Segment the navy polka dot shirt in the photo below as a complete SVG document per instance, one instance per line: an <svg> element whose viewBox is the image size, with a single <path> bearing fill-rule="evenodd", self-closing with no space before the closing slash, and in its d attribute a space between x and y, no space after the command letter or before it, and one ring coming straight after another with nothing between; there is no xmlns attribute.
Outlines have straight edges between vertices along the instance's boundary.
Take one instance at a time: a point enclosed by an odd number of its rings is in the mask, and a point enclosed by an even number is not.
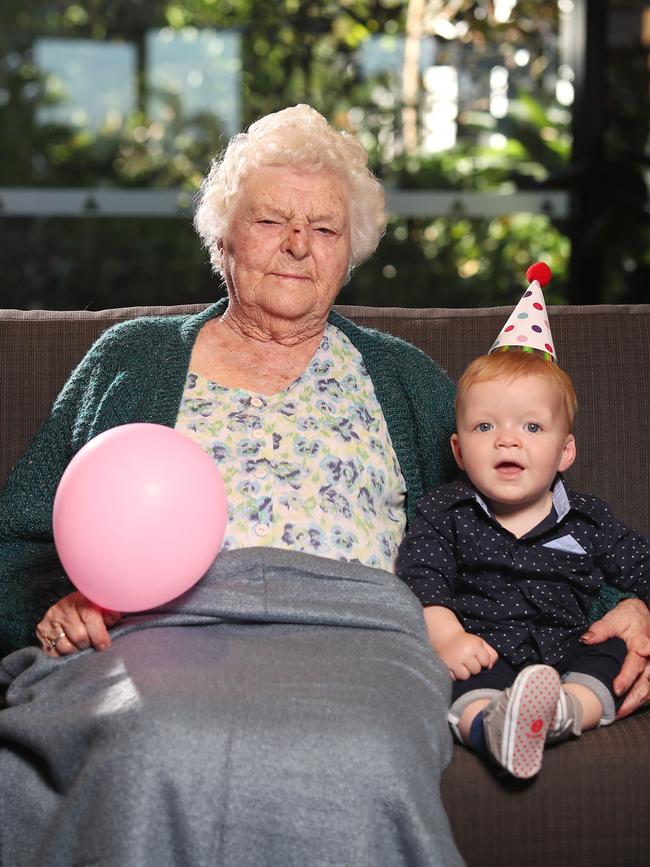
<svg viewBox="0 0 650 867"><path fill-rule="evenodd" d="M634 593L648 604L650 596L650 546L638 533L615 519L607 505L599 499L570 491L559 478L553 489L553 508L548 518L520 539L500 525L491 515L484 501L471 485L460 481L439 487L419 500L415 519L400 547L396 571L425 606L438 605L454 610L466 631L482 636L508 662L515 666L537 662L553 664L563 657L588 625L588 612L603 583Z"/></svg>

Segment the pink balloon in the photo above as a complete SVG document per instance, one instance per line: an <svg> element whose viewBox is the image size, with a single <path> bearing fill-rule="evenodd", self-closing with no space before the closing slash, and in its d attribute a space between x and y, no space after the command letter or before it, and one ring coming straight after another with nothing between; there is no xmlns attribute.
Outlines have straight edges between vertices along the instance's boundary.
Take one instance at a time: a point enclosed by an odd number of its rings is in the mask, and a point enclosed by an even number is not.
<svg viewBox="0 0 650 867"><path fill-rule="evenodd" d="M53 532L57 551L66 573L76 588L100 607L124 612L144 610L162 604L186 591L203 576L221 548L227 519L227 503L223 481L215 463L198 444L171 428L155 424L139 423L115 427L95 437L76 454L63 474L56 493L53 510Z"/></svg>

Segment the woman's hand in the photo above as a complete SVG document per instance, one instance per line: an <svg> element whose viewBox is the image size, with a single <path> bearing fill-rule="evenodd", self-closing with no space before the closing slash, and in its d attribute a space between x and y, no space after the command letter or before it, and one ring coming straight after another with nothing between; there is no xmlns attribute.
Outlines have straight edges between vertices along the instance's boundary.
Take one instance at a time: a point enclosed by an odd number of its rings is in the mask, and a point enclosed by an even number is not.
<svg viewBox="0 0 650 867"><path fill-rule="evenodd" d="M66 596L50 607L36 628L36 634L43 651L53 657L64 656L92 646L97 650L104 650L112 644L107 629L120 621L122 615L117 612L105 610L94 604L79 592L74 592Z"/></svg>
<svg viewBox="0 0 650 867"><path fill-rule="evenodd" d="M628 716L640 707L650 703L650 612L644 603L637 599L624 599L599 620L593 623L581 638L584 644L597 644L611 637L620 637L626 642L628 652L620 672L613 684L616 695L627 695L617 714L618 719Z"/></svg>

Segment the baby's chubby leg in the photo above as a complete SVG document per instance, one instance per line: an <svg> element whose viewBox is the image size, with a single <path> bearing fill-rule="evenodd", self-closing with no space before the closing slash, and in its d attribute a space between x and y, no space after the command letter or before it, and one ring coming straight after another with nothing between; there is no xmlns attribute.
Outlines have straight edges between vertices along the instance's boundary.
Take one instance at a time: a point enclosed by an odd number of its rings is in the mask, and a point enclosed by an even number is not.
<svg viewBox="0 0 650 867"><path fill-rule="evenodd" d="M579 683L568 682L563 685L562 689L574 696L580 704L582 713L581 720L581 732L595 727L599 724L603 714L603 704L595 693L590 688Z"/></svg>
<svg viewBox="0 0 650 867"><path fill-rule="evenodd" d="M466 705L460 714L458 721L458 731L463 742L467 744L470 743L470 736L472 724L477 715L489 705L492 699L487 697L472 702Z"/></svg>
<svg viewBox="0 0 650 867"><path fill-rule="evenodd" d="M582 732L613 721L613 715L604 722L604 710L603 691L604 687L600 683L595 690L582 683L567 682L562 685L555 716L548 733L547 740L552 743L567 739L571 736L579 736Z"/></svg>
<svg viewBox="0 0 650 867"><path fill-rule="evenodd" d="M625 642L615 637L597 645L577 646L563 664L562 690L556 717L549 733L549 741L557 741L600 725L608 725L615 721L616 710L624 698L615 696L612 683L620 670L626 651Z"/></svg>

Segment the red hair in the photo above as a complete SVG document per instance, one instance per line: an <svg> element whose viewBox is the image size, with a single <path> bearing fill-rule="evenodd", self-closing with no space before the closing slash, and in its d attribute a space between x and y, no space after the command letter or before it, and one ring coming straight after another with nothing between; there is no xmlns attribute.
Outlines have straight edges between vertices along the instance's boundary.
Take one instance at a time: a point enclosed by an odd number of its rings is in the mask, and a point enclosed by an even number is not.
<svg viewBox="0 0 650 867"><path fill-rule="evenodd" d="M456 414L468 389L474 384L502 378L511 380L523 376L541 376L553 384L559 392L567 423L569 433L572 432L574 419L577 408L577 399L571 379L556 363L549 361L540 354L513 350L505 352L496 352L478 357L467 366L459 381L456 398Z"/></svg>

